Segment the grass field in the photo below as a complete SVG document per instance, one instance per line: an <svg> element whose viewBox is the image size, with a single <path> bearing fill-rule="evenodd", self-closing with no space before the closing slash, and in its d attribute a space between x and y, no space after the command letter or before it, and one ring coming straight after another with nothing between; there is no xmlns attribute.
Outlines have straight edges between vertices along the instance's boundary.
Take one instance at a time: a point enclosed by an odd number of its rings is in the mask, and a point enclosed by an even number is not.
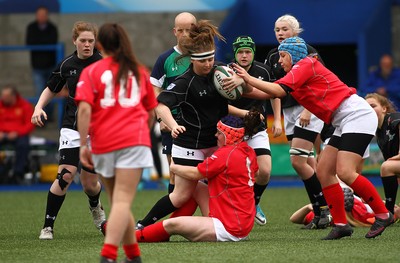
<svg viewBox="0 0 400 263"><path fill-rule="evenodd" d="M269 188L264 195L261 204L268 217L268 223L263 227L255 225L248 241L233 243L193 243L177 236L172 237L171 242L140 244L143 262L296 262L364 262L399 262L400 234L400 224L396 224L388 228L383 235L373 240L368 240L364 238L367 228L356 228L352 237L333 241L320 241L330 230L317 230L311 231L301 230L299 225L291 224L289 220L290 214L308 201L304 188ZM99 255L103 240L102 236L94 227L88 210L86 198L82 191L70 191L56 221L55 230L55 239L50 241L42 241L37 238L42 227L47 191L38 192L0 192L0 262L99 262ZM133 209L137 218L143 217L158 198L165 194L165 191L139 191ZM104 192L102 198L105 210L110 211ZM124 257L121 249L119 259Z"/></svg>

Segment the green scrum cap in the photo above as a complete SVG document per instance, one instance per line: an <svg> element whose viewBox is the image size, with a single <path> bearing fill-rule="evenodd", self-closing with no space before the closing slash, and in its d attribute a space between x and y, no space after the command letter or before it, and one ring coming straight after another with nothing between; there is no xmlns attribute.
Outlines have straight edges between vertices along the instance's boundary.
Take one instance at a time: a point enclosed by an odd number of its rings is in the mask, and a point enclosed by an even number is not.
<svg viewBox="0 0 400 263"><path fill-rule="evenodd" d="M248 48L252 51L253 55L253 59L254 59L255 49L255 44L251 37L247 36L240 36L236 38L232 45L234 53L235 58L238 51L243 48Z"/></svg>

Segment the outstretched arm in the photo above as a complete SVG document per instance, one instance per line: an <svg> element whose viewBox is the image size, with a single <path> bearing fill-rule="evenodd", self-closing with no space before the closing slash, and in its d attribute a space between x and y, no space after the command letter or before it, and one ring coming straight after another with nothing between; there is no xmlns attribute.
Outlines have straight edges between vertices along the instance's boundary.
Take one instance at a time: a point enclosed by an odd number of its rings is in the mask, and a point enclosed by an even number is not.
<svg viewBox="0 0 400 263"><path fill-rule="evenodd" d="M197 167L190 166L178 165L172 162L170 166L170 171L174 173L176 175L189 180L199 180L204 178L204 177L199 171L197 168Z"/></svg>
<svg viewBox="0 0 400 263"><path fill-rule="evenodd" d="M264 81L260 79L258 79L249 75L245 69L236 64L232 64L232 65L236 72L238 76L242 77L246 83L246 84L251 86L264 92L272 96L273 98L278 97L283 97L287 95L285 90L278 84Z"/></svg>

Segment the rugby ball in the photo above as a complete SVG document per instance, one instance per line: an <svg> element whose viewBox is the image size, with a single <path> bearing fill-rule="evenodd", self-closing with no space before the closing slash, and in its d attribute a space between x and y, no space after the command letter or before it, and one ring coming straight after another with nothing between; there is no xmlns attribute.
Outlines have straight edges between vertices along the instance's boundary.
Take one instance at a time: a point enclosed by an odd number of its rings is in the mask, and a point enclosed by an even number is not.
<svg viewBox="0 0 400 263"><path fill-rule="evenodd" d="M230 100L236 100L240 98L243 93L243 89L240 85L234 89L230 91L223 88L223 81L226 77L230 77L232 74L228 71L232 70L229 67L225 66L217 66L214 71L213 78L214 85L219 94L224 97Z"/></svg>

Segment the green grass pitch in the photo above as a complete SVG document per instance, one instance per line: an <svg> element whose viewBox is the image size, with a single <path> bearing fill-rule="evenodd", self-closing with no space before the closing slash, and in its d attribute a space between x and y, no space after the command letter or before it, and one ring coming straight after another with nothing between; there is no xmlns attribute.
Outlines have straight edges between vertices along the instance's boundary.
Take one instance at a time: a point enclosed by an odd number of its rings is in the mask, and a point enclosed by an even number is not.
<svg viewBox="0 0 400 263"><path fill-rule="evenodd" d="M383 235L373 240L368 240L363 237L369 228L356 228L352 237L333 241L320 241L330 230L301 230L299 225L289 223L289 218L293 211L304 205L307 201L306 193L303 188L268 188L263 197L261 205L268 218L268 223L264 226L255 225L247 241L234 243L194 243L177 236L173 236L170 242L141 244L142 262L214 262L218 263L227 262L321 262L325 263L332 262L382 262L387 263L398 262L400 249L400 224L396 224L386 229ZM39 234L43 221L47 191L37 192L0 192L0 262L99 262L99 255L104 238L92 223L88 208L86 197L82 191L70 191L58 216L55 226L55 240L43 241L38 239ZM167 192L156 190L150 191L139 191L132 208L137 219L143 217L155 202ZM107 213L109 208L104 191L101 197ZM120 248L119 259L123 259L123 253ZM382 196L382 189L378 188Z"/></svg>

